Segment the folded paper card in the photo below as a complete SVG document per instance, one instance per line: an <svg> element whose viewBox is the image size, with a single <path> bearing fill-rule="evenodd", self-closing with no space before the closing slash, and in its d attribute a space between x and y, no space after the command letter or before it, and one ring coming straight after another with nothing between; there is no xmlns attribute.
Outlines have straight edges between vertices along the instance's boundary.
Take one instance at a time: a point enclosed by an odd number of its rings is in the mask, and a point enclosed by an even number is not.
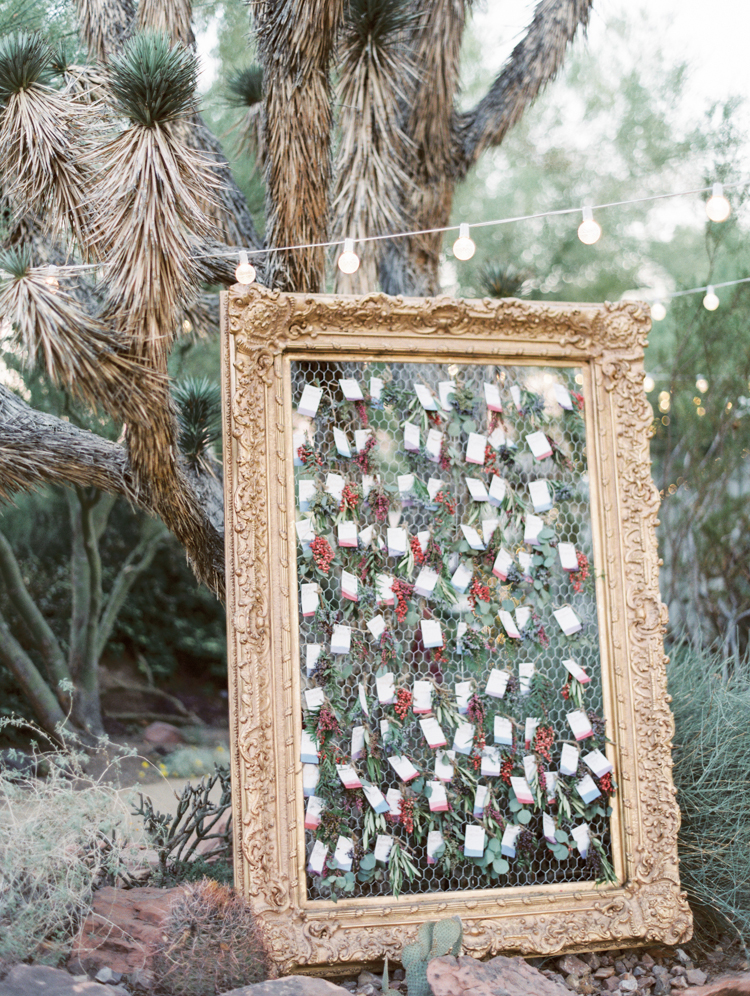
<svg viewBox="0 0 750 996"><path fill-rule="evenodd" d="M496 507L501 506L506 497L508 488L507 483L504 479L496 475L493 475L490 482L488 497L490 504Z"/></svg>
<svg viewBox="0 0 750 996"><path fill-rule="evenodd" d="M519 662L519 690L521 695L525 695L529 694L531 688L531 684L535 671L535 667L534 662Z"/></svg>
<svg viewBox="0 0 750 996"><path fill-rule="evenodd" d="M319 766L316 764L302 764L303 795L308 798L314 794L320 778Z"/></svg>
<svg viewBox="0 0 750 996"><path fill-rule="evenodd" d="M571 543L560 542L558 545L558 553L561 566L563 570L571 572L579 570L579 568L575 545Z"/></svg>
<svg viewBox="0 0 750 996"><path fill-rule="evenodd" d="M446 747L447 741L442 729L437 719L433 717L430 717L419 721L422 732L429 746L432 748Z"/></svg>
<svg viewBox="0 0 750 996"><path fill-rule="evenodd" d="M312 675L317 665L318 659L322 650L322 645L318 644L307 644L305 649L306 659L306 672L308 677Z"/></svg>
<svg viewBox="0 0 750 996"><path fill-rule="evenodd" d="M526 441L535 459L539 461L544 459L552 455L552 447L546 435L542 431L538 431L526 436Z"/></svg>
<svg viewBox="0 0 750 996"><path fill-rule="evenodd" d="M540 545L539 537L544 527L544 521L538 516L533 514L529 514L525 517L524 532L524 543L534 546Z"/></svg>
<svg viewBox="0 0 750 996"><path fill-rule="evenodd" d="M364 756L365 744L365 730L364 726L356 726L352 728L351 749L351 760L355 761Z"/></svg>
<svg viewBox="0 0 750 996"><path fill-rule="evenodd" d="M444 839L441 830L433 830L428 832L426 849L427 851L427 864L435 864L437 859L437 852L444 847Z"/></svg>
<svg viewBox="0 0 750 996"><path fill-rule="evenodd" d="M466 462L484 466L487 446L487 436L472 432L468 436L465 458Z"/></svg>
<svg viewBox="0 0 750 996"><path fill-rule="evenodd" d="M520 414L522 411L522 399L520 386L515 384L510 386L510 391L511 397L516 408Z"/></svg>
<svg viewBox="0 0 750 996"><path fill-rule="evenodd" d="M495 517L490 517L482 520L482 536L485 546L489 543L495 531L500 526L500 520Z"/></svg>
<svg viewBox="0 0 750 996"><path fill-rule="evenodd" d="M386 800L389 805L389 815L394 816L400 815L403 798L402 794L397 788L389 788L386 793Z"/></svg>
<svg viewBox="0 0 750 996"><path fill-rule="evenodd" d="M387 672L376 677L376 687L378 700L381 705L389 705L394 703L396 694L395 689L395 680L393 672Z"/></svg>
<svg viewBox="0 0 750 996"><path fill-rule="evenodd" d="M387 865L394 842L394 838L388 835L378 834L375 841L374 856L377 861Z"/></svg>
<svg viewBox="0 0 750 996"><path fill-rule="evenodd" d="M448 800L445 787L441 781L428 781L427 785L429 789L429 808L431 812L446 812L449 808Z"/></svg>
<svg viewBox="0 0 750 996"><path fill-rule="evenodd" d="M442 491L446 489L447 485L441 480L436 478L430 477L427 483L427 487L428 495L431 501L434 501L438 494Z"/></svg>
<svg viewBox="0 0 750 996"><path fill-rule="evenodd" d="M444 434L438 430L433 428L428 431L425 448L425 454L430 461L435 462L439 461L444 438Z"/></svg>
<svg viewBox="0 0 750 996"><path fill-rule="evenodd" d="M449 782L453 779L454 769L455 751L437 749L435 757L435 761L434 772L436 777L442 781Z"/></svg>
<svg viewBox="0 0 750 996"><path fill-rule="evenodd" d="M404 474L397 476L397 485L400 497L402 501L413 496L415 485L415 474Z"/></svg>
<svg viewBox="0 0 750 996"><path fill-rule="evenodd" d="M501 609L498 616L507 636L513 639L520 639L520 633L517 627L514 619L510 612Z"/></svg>
<svg viewBox="0 0 750 996"><path fill-rule="evenodd" d="M573 404L571 396L568 390L562 384L556 383L554 386L554 394L556 402L564 409L569 410L573 410Z"/></svg>
<svg viewBox="0 0 750 996"><path fill-rule="evenodd" d="M490 411L499 412L503 412L499 386L495 384L484 382L484 393L487 407Z"/></svg>
<svg viewBox="0 0 750 996"><path fill-rule="evenodd" d="M571 829L571 835L575 841L581 857L586 859L590 845L590 833L588 824L584 823Z"/></svg>
<svg viewBox="0 0 750 996"><path fill-rule="evenodd" d="M361 453L366 450L367 446L372 435L372 429L359 429L354 431L355 447L357 453Z"/></svg>
<svg viewBox="0 0 750 996"><path fill-rule="evenodd" d="M493 566L492 573L502 581L506 580L509 573L513 566L513 559L510 553L503 548L500 548L495 559Z"/></svg>
<svg viewBox="0 0 750 996"><path fill-rule="evenodd" d="M557 779L558 777L557 773L550 771L544 772L544 787L546 791L546 798L548 802L554 802L556 798Z"/></svg>
<svg viewBox="0 0 750 996"><path fill-rule="evenodd" d="M571 676L582 684L586 684L590 682L591 678L582 667L580 667L573 659L567 659L562 661L563 665Z"/></svg>
<svg viewBox="0 0 750 996"><path fill-rule="evenodd" d="M351 871L353 862L354 852L354 844L353 840L339 835L334 855L333 862L336 868L342 871L347 872Z"/></svg>
<svg viewBox="0 0 750 996"><path fill-rule="evenodd" d="M391 576L381 574L376 576L375 580L376 594L377 600L382 604L389 606L394 605L395 597L392 589L392 585L395 579Z"/></svg>
<svg viewBox="0 0 750 996"><path fill-rule="evenodd" d="M351 765L341 764L337 764L336 766L339 777L345 788L350 790L362 788L362 783L356 771Z"/></svg>
<svg viewBox="0 0 750 996"><path fill-rule="evenodd" d="M529 492L534 510L534 512L539 513L552 509L553 501L547 480L535 480L528 483Z"/></svg>
<svg viewBox="0 0 750 996"><path fill-rule="evenodd" d="M477 819L481 819L484 814L484 810L489 793L489 789L487 786L477 785L475 792L473 811L472 815Z"/></svg>
<svg viewBox="0 0 750 996"><path fill-rule="evenodd" d="M576 790L586 804L593 802L597 798L602 796L591 775L587 774L576 784Z"/></svg>
<svg viewBox="0 0 750 996"><path fill-rule="evenodd" d="M306 707L311 711L319 711L325 700L325 694L323 688L317 688L306 689L304 694L305 696Z"/></svg>
<svg viewBox="0 0 750 996"><path fill-rule="evenodd" d="M568 635L572 635L578 632L582 629L582 624L576 614L571 607L566 605L559 609L552 611L555 618L564 634Z"/></svg>
<svg viewBox="0 0 750 996"><path fill-rule="evenodd" d="M334 654L349 654L351 646L351 627L343 624L334 624L331 640L331 652Z"/></svg>
<svg viewBox="0 0 750 996"><path fill-rule="evenodd" d="M444 646L442 631L440 622L436 620L421 619L420 626L423 645L428 649Z"/></svg>
<svg viewBox="0 0 750 996"><path fill-rule="evenodd" d="M483 857L485 846L486 834L483 827L475 825L466 825L465 830L464 857Z"/></svg>
<svg viewBox="0 0 750 996"><path fill-rule="evenodd" d="M300 759L302 763L313 764L317 764L319 760L318 749L318 744L315 738L307 732L303 730L301 735L300 752Z"/></svg>
<svg viewBox="0 0 750 996"><path fill-rule="evenodd" d="M405 782L410 781L419 775L419 771L407 757L403 755L396 755L388 758L388 762L401 780Z"/></svg>
<svg viewBox="0 0 750 996"><path fill-rule="evenodd" d="M516 841L523 828L520 825L508 824L505 829L501 841L501 851L502 855L512 858L516 856Z"/></svg>
<svg viewBox="0 0 750 996"><path fill-rule="evenodd" d="M341 579L341 594L344 599L351 601L359 601L358 588L359 583L357 576L345 570L342 570Z"/></svg>
<svg viewBox="0 0 750 996"><path fill-rule="evenodd" d="M454 737L453 748L456 752L466 755L470 754L473 746L474 734L474 725L472 724L459 721Z"/></svg>
<svg viewBox="0 0 750 996"><path fill-rule="evenodd" d="M351 448L348 437L344 431L334 427L333 431L334 441L338 454L344 457L348 458L352 456Z"/></svg>
<svg viewBox="0 0 750 996"><path fill-rule="evenodd" d="M370 382L370 396L373 403L380 404L382 397L382 391L384 386L384 382L381 378L375 377L371 377Z"/></svg>
<svg viewBox="0 0 750 996"><path fill-rule="evenodd" d="M431 568L427 567L423 567L416 579L414 590L415 594L424 597L431 597L439 579L439 575Z"/></svg>
<svg viewBox="0 0 750 996"><path fill-rule="evenodd" d="M485 545L481 537L475 528L465 524L461 524L461 530L470 548L479 551L485 550Z"/></svg>
<svg viewBox="0 0 750 996"><path fill-rule="evenodd" d="M533 789L538 780L537 773L537 762L534 755L525 755L522 760L524 771L524 776L528 785Z"/></svg>
<svg viewBox="0 0 750 996"><path fill-rule="evenodd" d="M502 698L505 694L510 676L508 671L492 668L489 674L485 692L489 696L495 698Z"/></svg>
<svg viewBox="0 0 750 996"><path fill-rule="evenodd" d="M328 853L329 848L320 840L316 840L311 853L307 868L308 873L312 875L321 875L323 871Z"/></svg>
<svg viewBox="0 0 750 996"><path fill-rule="evenodd" d="M479 502L488 502L489 496L484 482L477 478L468 477L464 478L472 500Z"/></svg>
<svg viewBox="0 0 750 996"><path fill-rule="evenodd" d="M315 417L323 394L323 390L308 383L304 388L298 406L297 410L299 414L308 417Z"/></svg>
<svg viewBox="0 0 750 996"><path fill-rule="evenodd" d="M300 585L301 603L301 609L303 617L309 617L314 615L318 609L319 605L319 589L317 583L304 583Z"/></svg>
<svg viewBox="0 0 750 996"><path fill-rule="evenodd" d="M601 778L614 770L612 763L607 758L598 748L583 756L583 761L592 771L597 778Z"/></svg>
<svg viewBox="0 0 750 996"><path fill-rule="evenodd" d="M313 795L308 798L305 814L304 825L306 829L315 830L320 823L321 815L325 805L325 798Z"/></svg>
<svg viewBox="0 0 750 996"><path fill-rule="evenodd" d="M366 625L371 635L372 640L378 642L386 628L386 624L384 618L380 613L371 619Z"/></svg>
<svg viewBox="0 0 750 996"><path fill-rule="evenodd" d="M452 410L455 391L455 382L451 381L438 383L438 394L440 405L444 411Z"/></svg>
<svg viewBox="0 0 750 996"><path fill-rule="evenodd" d="M588 737L593 736L593 731L589 720L586 714L583 710L576 710L567 715L568 722L575 737L579 741Z"/></svg>
<svg viewBox="0 0 750 996"><path fill-rule="evenodd" d="M369 716L369 710L366 697L366 693L364 685L361 683L359 683L358 688L358 697L359 705L364 715Z"/></svg>
<svg viewBox="0 0 750 996"><path fill-rule="evenodd" d="M524 726L524 741L526 745L530 745L532 742L536 733L536 730L541 720L537 717L527 717Z"/></svg>
<svg viewBox="0 0 750 996"><path fill-rule="evenodd" d="M294 432L292 438L293 464L296 467L305 465L299 454L299 450L304 446L307 440L305 432Z"/></svg>
<svg viewBox="0 0 750 996"><path fill-rule="evenodd" d="M346 400L353 401L363 401L363 393L356 379L339 379L339 386Z"/></svg>
<svg viewBox="0 0 750 996"><path fill-rule="evenodd" d="M543 812L543 836L549 843L554 844L556 843L556 828L554 819L547 813Z"/></svg>
<svg viewBox="0 0 750 996"><path fill-rule="evenodd" d="M513 729L511 719L506 717L496 715L494 718L494 740L495 744L513 746Z"/></svg>
<svg viewBox="0 0 750 996"><path fill-rule="evenodd" d="M465 593L470 585L473 575L472 570L464 564L460 563L451 578L451 583L454 589L460 593Z"/></svg>
<svg viewBox="0 0 750 996"><path fill-rule="evenodd" d="M309 508L309 503L316 493L316 484L314 480L308 479L300 479L298 483L298 502L300 511L307 511Z"/></svg>
<svg viewBox="0 0 750 996"><path fill-rule="evenodd" d="M481 775L484 777L499 777L500 773L501 765L500 753L497 747L486 747L482 750L481 763Z"/></svg>
<svg viewBox="0 0 750 996"><path fill-rule="evenodd" d="M522 805L532 804L534 800L530 787L525 777L515 776L511 776L511 787L515 796L517 801Z"/></svg>
<svg viewBox="0 0 750 996"><path fill-rule="evenodd" d="M459 714L467 714L469 700L472 696L474 687L472 681L462 681L455 684L454 688L456 707Z"/></svg>
<svg viewBox="0 0 750 996"><path fill-rule="evenodd" d="M387 540L388 556L398 558L405 555L407 547L407 536L406 529L402 527L390 528L387 529Z"/></svg>
<svg viewBox="0 0 750 996"><path fill-rule="evenodd" d="M370 784L363 784L363 792L368 802L377 814L383 814L389 812L389 806L387 800L378 787Z"/></svg>
<svg viewBox="0 0 750 996"><path fill-rule="evenodd" d="M506 432L502 426L497 426L490 434L488 437L488 444L498 451L501 447L505 447L507 444Z"/></svg>
<svg viewBox="0 0 750 996"><path fill-rule="evenodd" d="M559 769L560 774L566 776L571 776L576 774L579 762L579 752L578 748L571 744L565 743L562 748Z"/></svg>
<svg viewBox="0 0 750 996"><path fill-rule="evenodd" d="M310 544L315 538L315 534L313 524L310 519L304 518L295 523L298 540L304 548L308 548Z"/></svg>
<svg viewBox="0 0 750 996"><path fill-rule="evenodd" d="M426 680L415 680L413 686L413 697L412 706L414 714L422 714L430 712L432 705L432 695L434 688L433 682Z"/></svg>
<svg viewBox="0 0 750 996"><path fill-rule="evenodd" d="M519 631L523 631L526 627L530 620L532 615L532 608L529 606L518 606L515 610L514 614L517 627Z"/></svg>
<svg viewBox="0 0 750 996"><path fill-rule="evenodd" d="M407 451L417 452L420 448L420 430L418 426L408 421L403 425L404 433L404 449Z"/></svg>
<svg viewBox="0 0 750 996"><path fill-rule="evenodd" d="M416 396L423 408L427 411L437 411L438 407L437 401L431 391L426 386L416 383L414 385L414 389Z"/></svg>
<svg viewBox="0 0 750 996"><path fill-rule="evenodd" d="M327 473L324 490L329 494L340 504L343 492L346 482L344 477L338 474L332 473Z"/></svg>

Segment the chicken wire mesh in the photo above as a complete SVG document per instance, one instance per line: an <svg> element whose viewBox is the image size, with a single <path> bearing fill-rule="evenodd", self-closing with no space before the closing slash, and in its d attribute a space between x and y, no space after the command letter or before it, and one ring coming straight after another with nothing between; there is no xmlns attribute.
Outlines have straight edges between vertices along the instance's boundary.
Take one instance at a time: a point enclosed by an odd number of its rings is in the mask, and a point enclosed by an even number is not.
<svg viewBox="0 0 750 996"><path fill-rule="evenodd" d="M581 370L575 368L419 363L293 361L291 365L302 701L301 727L309 899L320 899L549 885L612 878L609 796L616 788L600 754L605 745ZM412 767L397 771L391 758L407 758ZM424 719L435 719L438 728L422 729Z"/></svg>

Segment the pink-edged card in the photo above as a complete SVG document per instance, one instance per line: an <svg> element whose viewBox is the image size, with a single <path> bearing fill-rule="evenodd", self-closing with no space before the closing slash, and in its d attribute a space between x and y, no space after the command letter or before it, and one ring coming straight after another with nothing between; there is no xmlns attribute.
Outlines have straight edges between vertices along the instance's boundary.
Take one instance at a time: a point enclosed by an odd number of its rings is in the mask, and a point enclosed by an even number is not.
<svg viewBox="0 0 750 996"><path fill-rule="evenodd" d="M308 873L312 875L321 875L323 871L328 853L329 847L319 840L316 840L311 853L307 868Z"/></svg>
<svg viewBox="0 0 750 996"><path fill-rule="evenodd" d="M399 778L404 782L409 782L418 776L419 772L410 759L403 755L396 755L388 758L388 762L391 766Z"/></svg>
<svg viewBox="0 0 750 996"><path fill-rule="evenodd" d="M561 566L565 571L571 572L579 570L578 560L575 545L572 543L559 542L558 547L558 553Z"/></svg>
<svg viewBox="0 0 750 996"><path fill-rule="evenodd" d="M317 796L309 796L307 804L304 823L305 829L313 830L317 828L320 822L322 812L325 806L325 799Z"/></svg>
<svg viewBox="0 0 750 996"><path fill-rule="evenodd" d="M359 601L358 586L359 582L357 576L345 570L342 570L341 579L341 594L343 598L355 602Z"/></svg>
<svg viewBox="0 0 750 996"><path fill-rule="evenodd" d="M568 722L577 741L593 736L593 731L589 720L586 714L583 710L575 710L567 715Z"/></svg>
<svg viewBox="0 0 750 996"><path fill-rule="evenodd" d="M565 635L573 635L582 629L582 624L576 614L571 607L566 605L559 609L553 611L553 614L561 629Z"/></svg>
<svg viewBox="0 0 750 996"><path fill-rule="evenodd" d="M486 382L484 384L484 391L485 399L488 410L501 413L503 411L499 385Z"/></svg>
<svg viewBox="0 0 750 996"><path fill-rule="evenodd" d="M432 707L432 695L434 688L433 682L426 680L415 680L412 689L413 694L412 709L415 714L425 714L430 712Z"/></svg>
<svg viewBox="0 0 750 996"><path fill-rule="evenodd" d="M507 580L508 574L513 566L513 558L509 552L504 548L500 548L494 562L492 572L496 577L503 581Z"/></svg>
<svg viewBox="0 0 750 996"><path fill-rule="evenodd" d="M437 719L433 717L430 717L419 721L423 735L428 744L432 748L438 748L447 746L447 741L442 729Z"/></svg>
<svg viewBox="0 0 750 996"><path fill-rule="evenodd" d="M300 585L301 603L301 609L303 617L311 617L315 614L319 606L319 592L318 583L304 583Z"/></svg>
<svg viewBox="0 0 750 996"><path fill-rule="evenodd" d="M511 776L511 787L518 802L523 805L533 804L533 796L531 790L525 777L515 776Z"/></svg>
<svg viewBox="0 0 750 996"><path fill-rule="evenodd" d="M362 788L362 783L355 769L350 765L336 765L337 771L340 779L345 788L353 790Z"/></svg>
<svg viewBox="0 0 750 996"><path fill-rule="evenodd" d="M484 465L486 453L487 441L487 437L483 435L471 432L468 436L467 446L465 456L465 462L480 465Z"/></svg>
<svg viewBox="0 0 750 996"><path fill-rule="evenodd" d="M395 598L392 587L395 578L391 576L381 574L376 576L375 580L376 594L377 599L380 604L388 606L394 606Z"/></svg>
<svg viewBox="0 0 750 996"><path fill-rule="evenodd" d="M341 521L337 527L337 541L339 547L354 548L358 547L358 528L356 523L352 521Z"/></svg>
<svg viewBox="0 0 750 996"><path fill-rule="evenodd" d="M535 459L540 461L552 455L552 447L549 440L543 432L538 431L526 436L526 441Z"/></svg>
<svg viewBox="0 0 750 996"><path fill-rule="evenodd" d="M430 789L429 802L429 807L431 812L446 812L449 808L446 790L444 784L438 780L436 781L428 781L427 785Z"/></svg>
<svg viewBox="0 0 750 996"><path fill-rule="evenodd" d="M517 627L514 619L510 612L501 609L498 615L501 623L508 637L514 639L520 639L520 633Z"/></svg>
<svg viewBox="0 0 750 996"><path fill-rule="evenodd" d="M591 678L582 667L577 664L573 659L567 659L562 661L563 665L570 675L581 684L586 684L590 682Z"/></svg>

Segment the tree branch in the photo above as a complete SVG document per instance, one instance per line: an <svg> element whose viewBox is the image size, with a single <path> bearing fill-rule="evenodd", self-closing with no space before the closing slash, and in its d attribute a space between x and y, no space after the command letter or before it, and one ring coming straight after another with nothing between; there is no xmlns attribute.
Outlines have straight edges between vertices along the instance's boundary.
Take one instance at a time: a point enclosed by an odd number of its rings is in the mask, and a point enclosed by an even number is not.
<svg viewBox="0 0 750 996"><path fill-rule="evenodd" d="M471 111L457 116L454 127L456 168L459 180L465 176L484 150L490 146L499 144L546 84L555 76L562 64L567 47L574 37L579 26L587 26L593 0L540 0L526 35L513 51L506 65L485 96Z"/></svg>

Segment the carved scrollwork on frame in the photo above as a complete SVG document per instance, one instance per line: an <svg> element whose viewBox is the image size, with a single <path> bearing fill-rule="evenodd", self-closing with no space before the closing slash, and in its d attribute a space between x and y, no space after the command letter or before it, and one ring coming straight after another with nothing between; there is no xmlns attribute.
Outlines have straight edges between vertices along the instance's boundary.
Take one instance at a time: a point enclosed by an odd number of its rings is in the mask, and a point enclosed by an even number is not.
<svg viewBox="0 0 750 996"><path fill-rule="evenodd" d="M659 499L650 477L648 438L653 415L643 392L643 349L651 322L646 306L632 302L600 305L498 300L413 299L376 294L340 297L281 293L256 286L236 287L224 296L223 315L228 620L237 883L252 903L278 969L283 972L394 959L422 921L459 914L463 918L465 951L479 957L501 953L546 954L658 941L675 944L691 936L691 913L679 886L677 856L678 813L672 784L670 752L673 724L667 701L663 633L667 615L659 597L655 526ZM584 883L569 892L548 886L420 895L310 903L304 885L305 859L293 725L301 704L293 622L297 618L289 533L294 500L289 493L290 407L287 357L399 360L406 354L431 362L578 364L586 371L589 474L595 479L595 529L604 573L598 584L601 644L607 648L610 689L606 732L615 745L619 787L612 841L621 883L603 886Z"/></svg>

